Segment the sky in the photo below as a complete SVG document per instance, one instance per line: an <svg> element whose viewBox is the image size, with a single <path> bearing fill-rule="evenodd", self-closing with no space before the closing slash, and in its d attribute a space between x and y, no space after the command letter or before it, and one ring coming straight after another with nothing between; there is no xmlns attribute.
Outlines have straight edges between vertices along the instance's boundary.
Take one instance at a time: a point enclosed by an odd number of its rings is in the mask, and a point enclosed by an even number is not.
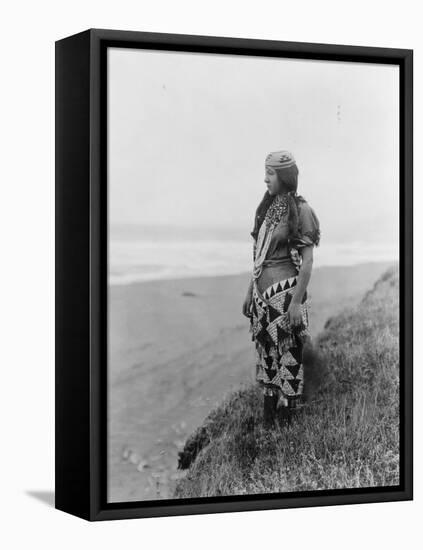
<svg viewBox="0 0 423 550"><path fill-rule="evenodd" d="M269 152L285 149L294 154L299 170L298 194L303 195L316 212L321 224L321 239L333 243L398 243L399 232L399 66L378 64L323 61L115 48L108 48L108 188L110 224L159 224L164 226L227 227L249 234L253 226L254 212L266 189L264 181L264 161Z"/></svg>

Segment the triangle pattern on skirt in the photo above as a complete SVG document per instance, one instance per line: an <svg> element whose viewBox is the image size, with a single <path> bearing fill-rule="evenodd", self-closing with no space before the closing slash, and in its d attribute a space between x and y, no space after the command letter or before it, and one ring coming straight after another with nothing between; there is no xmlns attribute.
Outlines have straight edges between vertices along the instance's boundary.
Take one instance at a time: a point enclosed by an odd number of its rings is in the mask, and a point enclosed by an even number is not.
<svg viewBox="0 0 423 550"><path fill-rule="evenodd" d="M283 288L282 287L281 282L279 281L268 287L263 293L263 298L267 299L271 297L280 292L286 291L287 290L293 287L297 282L297 276L292 276L294 277L287 278Z"/></svg>

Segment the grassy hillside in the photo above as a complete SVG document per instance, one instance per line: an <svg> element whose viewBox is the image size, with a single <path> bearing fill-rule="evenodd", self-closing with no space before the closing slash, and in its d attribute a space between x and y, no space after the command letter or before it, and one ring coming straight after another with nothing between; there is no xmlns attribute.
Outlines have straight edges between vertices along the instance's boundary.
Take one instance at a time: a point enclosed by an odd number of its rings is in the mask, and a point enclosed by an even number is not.
<svg viewBox="0 0 423 550"><path fill-rule="evenodd" d="M243 388L233 394L207 417L204 423L187 441L179 465L189 468L186 476L177 484L174 497L180 498L277 492L396 485L399 481L399 275L397 264L387 270L364 296L359 304L328 320L322 332L305 351L304 360L308 403L290 427L278 427L270 431L263 429L262 398L260 389L254 385Z"/></svg>

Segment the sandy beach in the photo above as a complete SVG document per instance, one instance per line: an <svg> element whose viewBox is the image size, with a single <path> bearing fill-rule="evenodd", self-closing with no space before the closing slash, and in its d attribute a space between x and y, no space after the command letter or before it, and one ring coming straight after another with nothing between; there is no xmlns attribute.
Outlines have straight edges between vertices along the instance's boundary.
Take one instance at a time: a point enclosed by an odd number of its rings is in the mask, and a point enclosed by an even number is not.
<svg viewBox="0 0 423 550"><path fill-rule="evenodd" d="M254 379L254 348L249 332L249 320L240 313L251 274L154 281L109 287L108 439L108 502L114 502L171 498L174 485L183 472L177 470L177 456L186 439L225 395ZM379 262L347 266L325 266L314 269L308 289L310 304L310 332L313 339L320 331L329 317L356 303L392 262Z"/></svg>

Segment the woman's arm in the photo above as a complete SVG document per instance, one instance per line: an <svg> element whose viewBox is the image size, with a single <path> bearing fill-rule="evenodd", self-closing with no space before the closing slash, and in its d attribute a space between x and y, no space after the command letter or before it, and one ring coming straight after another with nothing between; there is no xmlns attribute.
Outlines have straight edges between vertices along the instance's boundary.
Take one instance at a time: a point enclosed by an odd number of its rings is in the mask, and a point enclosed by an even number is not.
<svg viewBox="0 0 423 550"><path fill-rule="evenodd" d="M301 248L302 262L297 278L297 283L294 288L295 288L291 302L295 304L301 304L304 295L308 285L311 275L313 263L313 246L306 246Z"/></svg>
<svg viewBox="0 0 423 550"><path fill-rule="evenodd" d="M252 294L253 290L253 275L251 278L247 292L247 296ZM257 243L256 239L254 239L253 244L253 264L254 264L256 256L256 251Z"/></svg>
<svg viewBox="0 0 423 550"><path fill-rule="evenodd" d="M252 294L253 290L253 277L252 275L247 292L247 296L248 295Z"/></svg>
<svg viewBox="0 0 423 550"><path fill-rule="evenodd" d="M251 314L250 310L252 302L253 296L253 278L252 276L247 292L242 308L242 312L245 316L250 318L252 314Z"/></svg>

